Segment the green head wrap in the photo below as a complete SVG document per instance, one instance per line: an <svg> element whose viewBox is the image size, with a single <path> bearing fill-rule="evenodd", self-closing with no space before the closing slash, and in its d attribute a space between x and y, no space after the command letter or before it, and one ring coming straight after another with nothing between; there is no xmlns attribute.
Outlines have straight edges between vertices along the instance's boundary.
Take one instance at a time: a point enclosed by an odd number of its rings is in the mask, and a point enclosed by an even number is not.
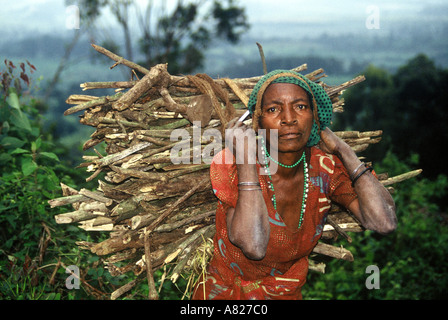
<svg viewBox="0 0 448 320"><path fill-rule="evenodd" d="M333 112L333 108L331 100L323 88L319 85L311 81L302 75L296 72L288 70L274 70L261 78L255 86L250 96L248 107L253 119L253 128L256 132L258 128L258 120L261 114L261 104L263 95L268 86L272 83L289 83L298 85L308 93L312 108L313 111L314 121L310 136L306 146L310 147L315 145L319 142L320 138L319 132L331 124L331 120Z"/></svg>

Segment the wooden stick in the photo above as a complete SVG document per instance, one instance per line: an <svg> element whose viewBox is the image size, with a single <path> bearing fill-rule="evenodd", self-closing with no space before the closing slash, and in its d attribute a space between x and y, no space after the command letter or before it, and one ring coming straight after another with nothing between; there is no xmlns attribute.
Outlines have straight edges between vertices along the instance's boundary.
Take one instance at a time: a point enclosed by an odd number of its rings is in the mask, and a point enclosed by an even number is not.
<svg viewBox="0 0 448 320"><path fill-rule="evenodd" d="M354 139L372 137L377 136L381 136L383 132L382 130L378 130L376 131L367 131L363 132L357 131L334 131L335 135L342 139Z"/></svg>
<svg viewBox="0 0 448 320"><path fill-rule="evenodd" d="M60 184L62 191L63 196L79 195L78 194L80 193L75 189L73 188L68 186L61 182Z"/></svg>
<svg viewBox="0 0 448 320"><path fill-rule="evenodd" d="M366 138L348 139L344 139L346 143L350 146L360 145L367 144L374 144L379 143L382 139L381 137L375 138L368 137Z"/></svg>
<svg viewBox="0 0 448 320"><path fill-rule="evenodd" d="M177 177L209 168L211 166L208 164L204 164L202 165L197 165L191 166L181 170L180 169L170 172L166 173L152 172L146 172L139 170L127 169L121 168L114 166L110 166L112 170L118 173L125 175L143 179L165 182Z"/></svg>
<svg viewBox="0 0 448 320"><path fill-rule="evenodd" d="M352 222L350 223L340 223L338 224L338 228L344 232L348 231L349 232L360 232L364 230L360 225L358 222ZM332 231L336 229L331 225L327 223L324 227L323 232Z"/></svg>
<svg viewBox="0 0 448 320"><path fill-rule="evenodd" d="M100 168L96 169L94 173L92 175L87 178L86 177L86 182L89 182L96 178L102 171L102 170L103 169Z"/></svg>
<svg viewBox="0 0 448 320"><path fill-rule="evenodd" d="M133 197L128 199L121 202L116 206L112 209L111 216L116 217L115 220L116 223L120 222L124 220L129 219L138 214L144 211L143 210L139 204L142 199L142 196L135 196Z"/></svg>
<svg viewBox="0 0 448 320"><path fill-rule="evenodd" d="M68 97L65 102L68 104L77 104L84 103L89 101L98 99L100 97L85 95L73 94Z"/></svg>
<svg viewBox="0 0 448 320"><path fill-rule="evenodd" d="M81 87L83 91L94 89L122 88L125 89L131 88L139 81L112 81L110 82L87 82L80 84L80 88Z"/></svg>
<svg viewBox="0 0 448 320"><path fill-rule="evenodd" d="M98 165L103 166L108 166L119 160L120 160L130 155L140 151L150 146L152 144L149 142L144 142L135 145L123 151L118 153L112 154L96 161L95 161Z"/></svg>
<svg viewBox="0 0 448 320"><path fill-rule="evenodd" d="M68 224L82 221L87 220L93 218L97 216L98 215L91 211L78 210L78 211L71 212L60 214L55 216L55 219L56 223L61 224Z"/></svg>
<svg viewBox="0 0 448 320"><path fill-rule="evenodd" d="M322 78L326 77L326 76L323 72L325 71L321 68L310 73L305 75L308 79L314 82Z"/></svg>
<svg viewBox="0 0 448 320"><path fill-rule="evenodd" d="M98 119L100 123L109 124L116 124L125 126L133 128L138 128L147 129L148 126L145 124L127 121L125 120L113 119L102 117L101 117Z"/></svg>
<svg viewBox="0 0 448 320"><path fill-rule="evenodd" d="M267 72L268 74L266 61L263 48L261 44L257 42L256 43L256 44L258 47L261 59L262 60L263 72L266 76Z"/></svg>
<svg viewBox="0 0 448 320"><path fill-rule="evenodd" d="M185 219L168 225L169 224L162 225L155 229L155 232L171 232L171 231L191 223L195 222L200 221L215 214L215 210L207 212L206 212L202 214L192 216Z"/></svg>
<svg viewBox="0 0 448 320"><path fill-rule="evenodd" d="M105 197L99 194L100 193L93 192L89 190L82 188L79 193L87 197L104 203L108 206L112 204L113 202L113 200Z"/></svg>
<svg viewBox="0 0 448 320"><path fill-rule="evenodd" d="M206 177L199 183L193 188L180 198L168 209L162 214L149 226L147 230L152 231L167 217L176 209L178 205L184 201L192 195L198 190L206 185L210 183L210 178Z"/></svg>
<svg viewBox="0 0 448 320"><path fill-rule="evenodd" d="M149 292L148 296L150 300L158 300L159 297L156 289L152 271L152 269L150 247L149 237L150 231L145 229L144 244L145 256L145 260L147 276L149 291Z"/></svg>
<svg viewBox="0 0 448 320"><path fill-rule="evenodd" d="M120 237L107 238L108 239L96 244L90 248L91 252L99 256L102 256L121 251L126 249L139 248L143 247L142 240L136 232L132 233L128 232Z"/></svg>
<svg viewBox="0 0 448 320"><path fill-rule="evenodd" d="M369 144L365 143L367 144L363 144L351 146L351 148L355 153L359 153L365 150L369 147Z"/></svg>
<svg viewBox="0 0 448 320"><path fill-rule="evenodd" d="M389 178L386 180L380 182L384 185L382 186L386 186L404 181L415 177L420 174L423 170L422 169L418 169L418 170L411 171L407 173L402 174L394 177Z"/></svg>
<svg viewBox="0 0 448 320"><path fill-rule="evenodd" d="M49 203L51 208L58 207L56 206L61 206L78 202L83 202L89 200L89 198L81 194L77 194L79 195L74 195L63 197L58 198L50 200L47 202Z"/></svg>
<svg viewBox="0 0 448 320"><path fill-rule="evenodd" d="M186 113L187 109L187 105L177 103L170 95L168 90L166 89L168 88L161 88L159 91L165 103L165 107L170 111L172 111L180 113Z"/></svg>
<svg viewBox="0 0 448 320"><path fill-rule="evenodd" d="M316 262L310 259L309 260L309 270L315 271L321 273L325 273L325 267L326 267L325 263L319 262L321 263L316 263Z"/></svg>
<svg viewBox="0 0 448 320"><path fill-rule="evenodd" d="M148 213L144 215L137 215L131 218L131 229L133 230L137 230L149 225L152 222L156 219L156 216L154 214Z"/></svg>
<svg viewBox="0 0 448 320"><path fill-rule="evenodd" d="M320 242L318 242L318 243L315 247L312 252L315 253L321 254L335 258L350 261L354 261L353 255L352 255L350 251L341 247L337 247Z"/></svg>
<svg viewBox="0 0 448 320"><path fill-rule="evenodd" d="M183 87L192 89L196 90L194 85L187 77L179 76L175 76L171 75L170 80L170 87ZM255 85L263 76L254 76L256 77L242 78L237 78L232 80L242 88L252 90ZM297 72L301 72L307 69L307 64L303 64L290 70ZM223 79L215 79L214 82L224 88L227 85Z"/></svg>
<svg viewBox="0 0 448 320"><path fill-rule="evenodd" d="M335 95L340 93L340 92L365 80L365 77L363 76L359 76L342 84L337 86L332 87L327 90L326 91L329 96Z"/></svg>
<svg viewBox="0 0 448 320"><path fill-rule="evenodd" d="M93 211L105 213L108 212L108 207L107 209L105 202L93 201L91 202L82 202L80 205L79 209L82 210L89 211Z"/></svg>
<svg viewBox="0 0 448 320"><path fill-rule="evenodd" d="M145 74L149 73L149 70L137 64L125 59L124 58L119 56L104 48L94 44L91 44L94 49L100 53L119 63L127 66L132 69L134 69L141 73Z"/></svg>
<svg viewBox="0 0 448 320"><path fill-rule="evenodd" d="M238 97L243 103L243 104L247 107L249 99L247 95L241 90L235 82L228 78L224 78L225 83L227 84Z"/></svg>
<svg viewBox="0 0 448 320"><path fill-rule="evenodd" d="M116 95L103 97L85 102L76 106L70 108L65 111L64 114L66 116L90 108L97 106L103 105L109 102L115 101L119 99L123 94L121 93L117 93Z"/></svg>
<svg viewBox="0 0 448 320"><path fill-rule="evenodd" d="M80 223L79 228L80 228L86 231L102 231L106 232L113 231L114 229L114 225L113 223L106 223L98 225L95 225L95 223L96 219L91 219L93 220L84 221ZM110 222L110 219L102 217L105 219L108 219L109 221ZM104 221L102 222L97 222L99 223L103 223Z"/></svg>
<svg viewBox="0 0 448 320"><path fill-rule="evenodd" d="M110 295L111 300L115 300L133 288L137 283L141 282L144 278L144 276L140 276L135 279L122 286L113 292L112 291L111 297Z"/></svg>
<svg viewBox="0 0 448 320"><path fill-rule="evenodd" d="M139 98L143 93L156 84L157 84L162 77L168 74L166 70L167 68L167 64L158 64L151 69L141 80L128 91L120 97L117 101L112 104L112 106L115 110L122 111L126 109Z"/></svg>
<svg viewBox="0 0 448 320"><path fill-rule="evenodd" d="M335 222L331 216L332 215L328 215L327 218L327 222L333 227L335 231L341 235L350 243L352 242L352 240L350 236Z"/></svg>

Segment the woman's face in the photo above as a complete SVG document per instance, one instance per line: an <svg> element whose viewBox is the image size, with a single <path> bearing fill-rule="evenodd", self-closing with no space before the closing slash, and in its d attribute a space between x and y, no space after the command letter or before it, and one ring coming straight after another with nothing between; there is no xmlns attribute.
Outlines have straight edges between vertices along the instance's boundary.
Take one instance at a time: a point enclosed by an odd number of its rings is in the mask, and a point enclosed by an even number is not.
<svg viewBox="0 0 448 320"><path fill-rule="evenodd" d="M259 119L259 127L266 130L266 139L271 148L276 146L275 142L270 140L271 136L270 129L278 129L278 152L296 152L302 150L306 145L310 135L313 123L313 115L308 95L305 90L295 84L281 83L276 83L268 86L264 93L261 106L262 110L261 116Z"/></svg>

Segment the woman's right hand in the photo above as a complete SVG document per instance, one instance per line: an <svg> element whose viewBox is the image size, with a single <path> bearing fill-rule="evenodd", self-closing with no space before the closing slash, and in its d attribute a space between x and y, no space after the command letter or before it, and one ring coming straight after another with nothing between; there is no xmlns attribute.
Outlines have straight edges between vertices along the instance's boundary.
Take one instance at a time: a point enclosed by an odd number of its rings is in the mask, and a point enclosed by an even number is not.
<svg viewBox="0 0 448 320"><path fill-rule="evenodd" d="M256 137L255 132L251 126L246 125L237 118L233 118L228 124L225 133L225 144L228 149L232 151L232 152L235 157L237 165L253 164L254 165L256 164L257 146L257 141Z"/></svg>
<svg viewBox="0 0 448 320"><path fill-rule="evenodd" d="M241 249L247 258L254 260L260 260L265 256L267 245L269 240L270 228L267 209L261 189L257 190L247 190L247 186L241 189L238 185L238 200L235 208L228 208L226 223L229 239L234 245ZM251 126L247 126L236 118L230 121L225 132L226 146L235 155L238 177L238 182L244 182L259 183L259 179L256 165L257 143L255 132Z"/></svg>

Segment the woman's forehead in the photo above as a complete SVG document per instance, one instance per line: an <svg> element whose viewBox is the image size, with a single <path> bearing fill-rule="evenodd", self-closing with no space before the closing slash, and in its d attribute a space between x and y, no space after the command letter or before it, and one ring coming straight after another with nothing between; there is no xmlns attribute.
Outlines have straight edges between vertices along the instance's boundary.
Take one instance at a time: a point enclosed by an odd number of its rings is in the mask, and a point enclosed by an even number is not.
<svg viewBox="0 0 448 320"><path fill-rule="evenodd" d="M263 100L267 99L269 100L277 98L285 97L303 98L309 100L308 93L304 89L299 86L295 84L287 83L271 83L266 89L263 95Z"/></svg>

